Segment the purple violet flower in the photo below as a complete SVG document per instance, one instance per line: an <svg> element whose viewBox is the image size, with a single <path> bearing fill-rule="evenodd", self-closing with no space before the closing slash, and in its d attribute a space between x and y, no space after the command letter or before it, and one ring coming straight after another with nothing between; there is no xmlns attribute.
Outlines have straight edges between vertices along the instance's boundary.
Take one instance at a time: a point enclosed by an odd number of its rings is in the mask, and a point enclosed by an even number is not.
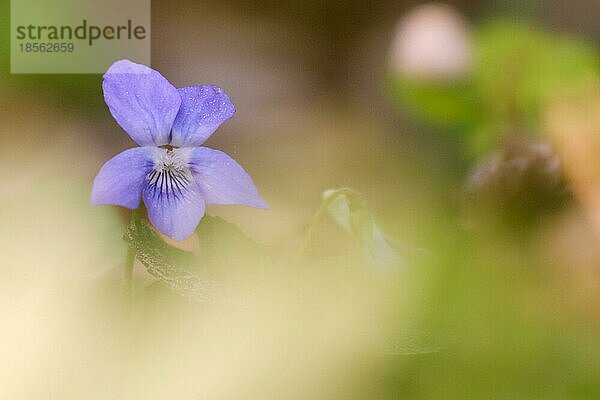
<svg viewBox="0 0 600 400"><path fill-rule="evenodd" d="M205 204L238 204L259 208L267 208L266 203L260 196L251 178L239 164L223 152L201 146L222 123L233 116L235 109L229 98L221 88L211 85L192 86L176 89L158 72L146 66L134 63L128 60L121 60L114 63L104 75L103 88L105 101L116 121L140 147L125 150L105 163L94 180L91 197L92 204L118 205L131 209L138 208L142 197L147 209L149 219L158 230L176 240L182 240L192 235L205 212Z"/></svg>

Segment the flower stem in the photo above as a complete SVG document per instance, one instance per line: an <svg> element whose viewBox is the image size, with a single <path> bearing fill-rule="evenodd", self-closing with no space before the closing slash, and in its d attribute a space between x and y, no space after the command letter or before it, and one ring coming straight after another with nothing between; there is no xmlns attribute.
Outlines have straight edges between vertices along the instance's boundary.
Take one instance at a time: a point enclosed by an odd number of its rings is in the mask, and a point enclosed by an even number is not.
<svg viewBox="0 0 600 400"><path fill-rule="evenodd" d="M315 233L328 209L331 203L341 195L356 196L356 192L351 189L345 188L337 189L334 194L325 197L321 203L317 211L314 215L309 225L300 250L296 258L296 264L302 263L306 258L314 240Z"/></svg>
<svg viewBox="0 0 600 400"><path fill-rule="evenodd" d="M123 276L123 284L124 292L127 298L130 298L132 293L132 281L135 259L135 250L130 246L128 246L126 257L124 265ZM138 221L141 217L141 211L139 208L132 210L130 224Z"/></svg>
<svg viewBox="0 0 600 400"><path fill-rule="evenodd" d="M324 192L323 200L317 211L314 215L309 225L300 250L295 259L295 265L300 265L305 261L312 246L317 228L319 227L331 204L341 196L347 196L347 197L355 200L360 198L360 194L352 189L350 188L342 188Z"/></svg>
<svg viewBox="0 0 600 400"><path fill-rule="evenodd" d="M301 249L296 259L296 263L300 263L304 261L310 248L312 244L316 229L319 225L325 213L330 202L329 200L324 200L317 211L314 215L310 223L303 241Z"/></svg>

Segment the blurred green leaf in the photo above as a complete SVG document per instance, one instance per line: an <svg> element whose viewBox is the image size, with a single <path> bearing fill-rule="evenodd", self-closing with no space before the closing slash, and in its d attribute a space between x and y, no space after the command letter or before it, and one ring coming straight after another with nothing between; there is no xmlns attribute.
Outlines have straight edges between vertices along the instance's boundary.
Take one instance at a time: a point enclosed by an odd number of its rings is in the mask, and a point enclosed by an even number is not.
<svg viewBox="0 0 600 400"><path fill-rule="evenodd" d="M398 249L391 239L386 236L375 221L374 217L367 207L361 195L357 192L351 189L346 188L326 190L323 194L325 208L328 212L339 225L354 236L358 241L361 248L364 260L371 266L375 268L384 268L397 267L404 261Z"/></svg>
<svg viewBox="0 0 600 400"><path fill-rule="evenodd" d="M250 239L235 225L226 221L220 217L205 215L197 228L196 233L199 239L201 248L200 258L206 266L212 270L220 268L234 268L243 265L249 266L262 265L269 260L267 253L260 246Z"/></svg>
<svg viewBox="0 0 600 400"><path fill-rule="evenodd" d="M209 279L203 278L201 272L201 262L194 254L174 247L164 242L160 236L151 228L145 220L139 219L130 223L124 236L125 241L135 252L135 256L146 268L149 273L182 296L198 301L212 301L222 292L222 285Z"/></svg>
<svg viewBox="0 0 600 400"><path fill-rule="evenodd" d="M504 136L518 134L537 135L540 129L539 114L545 103L563 91L585 86L598 79L600 66L597 47L582 40L564 35L549 33L524 23L497 20L485 24L473 32L476 52L473 73L461 82L422 82L410 80L401 76L391 75L388 80L393 99L413 114L429 122L447 126L449 133L459 132L464 138L467 153L478 157L491 150Z"/></svg>
<svg viewBox="0 0 600 400"><path fill-rule="evenodd" d="M145 220L139 219L129 224L125 237L126 242L136 251L136 256L144 265L150 269L159 269L172 268L190 271L199 270L200 266L200 260L192 253L174 247L164 242L162 238L149 226Z"/></svg>
<svg viewBox="0 0 600 400"><path fill-rule="evenodd" d="M536 128L540 108L548 98L563 90L585 84L598 76L598 53L594 46L568 36L548 33L528 25L511 21L496 21L484 25L477 31L476 40L477 54L475 79L481 100L486 108L486 116L495 119L507 120L520 124L526 123Z"/></svg>
<svg viewBox="0 0 600 400"><path fill-rule="evenodd" d="M423 82L390 76L389 82L392 98L407 108L410 112L418 117L440 125L459 127L463 127L472 125L481 118L481 112L477 98L477 93L473 82L467 80L458 82Z"/></svg>

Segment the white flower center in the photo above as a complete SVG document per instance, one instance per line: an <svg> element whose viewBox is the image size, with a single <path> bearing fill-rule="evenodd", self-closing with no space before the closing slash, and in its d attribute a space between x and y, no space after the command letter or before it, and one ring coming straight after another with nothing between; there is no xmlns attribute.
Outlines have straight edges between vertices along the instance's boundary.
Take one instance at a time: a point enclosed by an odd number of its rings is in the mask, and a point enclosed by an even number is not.
<svg viewBox="0 0 600 400"><path fill-rule="evenodd" d="M148 183L148 190L155 196L161 196L165 195L169 200L172 195L176 199L185 196L186 189L193 179L190 169L188 168L187 161L184 156L178 149L163 149L156 158L154 162L154 169L147 175Z"/></svg>

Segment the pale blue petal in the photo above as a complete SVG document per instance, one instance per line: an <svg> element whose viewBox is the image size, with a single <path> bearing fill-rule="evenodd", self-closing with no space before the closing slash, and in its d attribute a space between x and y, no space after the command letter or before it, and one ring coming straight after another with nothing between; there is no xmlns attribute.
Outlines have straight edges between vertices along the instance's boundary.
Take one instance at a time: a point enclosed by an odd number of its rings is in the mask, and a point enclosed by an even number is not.
<svg viewBox="0 0 600 400"><path fill-rule="evenodd" d="M148 182L147 186L144 189L143 196L149 218L152 223L159 231L173 239L178 240L184 240L193 234L205 211L205 203L203 199L198 186L190 175L189 181L175 189L172 184L166 185L153 185Z"/></svg>
<svg viewBox="0 0 600 400"><path fill-rule="evenodd" d="M173 122L179 110L181 99L176 89L158 72L146 66L134 63L128 60L121 60L114 63L104 75L103 88L105 101L118 124L127 132L134 141L143 146L152 145L159 146L169 144L169 137Z"/></svg>
<svg viewBox="0 0 600 400"><path fill-rule="evenodd" d="M205 142L220 125L225 121L231 118L235 112L234 106L225 92L217 86L211 85L203 85L199 86L185 87L178 89L181 99L181 105L173 125L171 145L180 147L187 146L198 146Z"/></svg>
<svg viewBox="0 0 600 400"><path fill-rule="evenodd" d="M102 167L94 180L91 197L91 204L96 205L104 204L107 205L117 205L132 209L138 208L142 192L147 174L151 171L154 165L154 160L159 149L152 147L139 147L126 150L122 152L106 162Z"/></svg>
<svg viewBox="0 0 600 400"><path fill-rule="evenodd" d="M268 208L267 204L260 196L256 187L251 178L241 166L234 160L223 152L205 147L198 147L189 150L189 166L196 181L200 187L201 193L207 204L225 205L226 204L238 204L258 208Z"/></svg>

